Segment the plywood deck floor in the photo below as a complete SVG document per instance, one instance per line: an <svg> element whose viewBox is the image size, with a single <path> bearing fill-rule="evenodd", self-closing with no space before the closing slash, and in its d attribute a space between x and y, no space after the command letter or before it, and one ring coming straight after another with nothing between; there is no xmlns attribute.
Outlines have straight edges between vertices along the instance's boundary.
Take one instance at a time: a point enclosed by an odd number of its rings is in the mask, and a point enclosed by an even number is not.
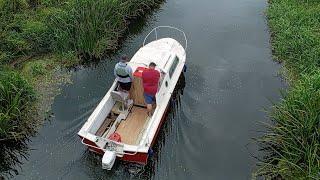
<svg viewBox="0 0 320 180"><path fill-rule="evenodd" d="M139 136L143 129L145 124L149 118L147 115L147 109L145 108L138 107L134 106L131 111L126 120L121 121L116 131L116 132L120 134L121 138L121 141L124 143L132 145L136 145L138 143L137 141L139 137Z"/></svg>

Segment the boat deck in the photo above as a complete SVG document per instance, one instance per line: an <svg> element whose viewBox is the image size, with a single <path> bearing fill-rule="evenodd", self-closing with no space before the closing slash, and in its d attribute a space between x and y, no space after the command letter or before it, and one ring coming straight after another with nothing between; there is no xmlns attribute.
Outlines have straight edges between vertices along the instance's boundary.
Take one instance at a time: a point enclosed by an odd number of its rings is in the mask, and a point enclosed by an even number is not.
<svg viewBox="0 0 320 180"><path fill-rule="evenodd" d="M134 106L126 119L121 121L116 131L121 137L121 141L126 144L135 145L139 143L140 136L142 135L146 122L150 119L147 115L147 110L148 109L135 106Z"/></svg>

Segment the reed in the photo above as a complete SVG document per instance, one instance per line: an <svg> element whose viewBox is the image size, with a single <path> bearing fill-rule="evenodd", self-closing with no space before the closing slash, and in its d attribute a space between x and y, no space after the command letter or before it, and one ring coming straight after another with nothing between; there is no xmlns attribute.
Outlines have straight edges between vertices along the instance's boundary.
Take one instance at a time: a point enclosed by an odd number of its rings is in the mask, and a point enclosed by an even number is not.
<svg viewBox="0 0 320 180"><path fill-rule="evenodd" d="M285 179L315 179L319 178L320 166L320 131L319 127L320 123L320 72L319 71L311 75L304 75L287 93L280 104L274 105L272 112L270 114L273 124L268 126L268 132L260 140L261 146L267 155L263 158L265 159L260 164L261 169L258 172L259 175L266 175L273 178L280 176Z"/></svg>
<svg viewBox="0 0 320 180"><path fill-rule="evenodd" d="M162 0L57 0L0 0L0 62L9 63L15 59L29 55L37 55L45 53L63 53L72 51L80 55L88 58L85 59L100 58L107 52L116 50L119 40L124 34L131 20L142 15L154 7L160 4Z"/></svg>
<svg viewBox="0 0 320 180"><path fill-rule="evenodd" d="M115 50L118 46L118 41L122 36L126 29L129 23L129 20L143 14L146 11L159 4L160 0L143 0L145 1L135 0L72 0L60 11L58 11L48 18L52 32L55 36L54 48L55 46L57 51L68 51L72 50L86 56L100 58L106 53L104 52Z"/></svg>
<svg viewBox="0 0 320 180"><path fill-rule="evenodd" d="M25 135L24 132L28 131L28 127L30 127L30 125L25 126L23 114L30 104L35 98L34 93L31 87L28 83L19 73L6 69L1 68L0 73L0 140L5 140L15 138L19 138Z"/></svg>
<svg viewBox="0 0 320 180"><path fill-rule="evenodd" d="M320 2L316 0L279 0L275 1L269 1L270 4L267 13L269 25L271 30L272 38L273 56L280 62L284 63L286 76L289 82L290 87L284 95L280 103L273 106L270 116L272 123L267 126L268 131L258 141L261 148L265 155L259 163L259 168L256 173L257 176L262 176L267 179L320 179L320 67L320 36L319 32L320 26Z"/></svg>

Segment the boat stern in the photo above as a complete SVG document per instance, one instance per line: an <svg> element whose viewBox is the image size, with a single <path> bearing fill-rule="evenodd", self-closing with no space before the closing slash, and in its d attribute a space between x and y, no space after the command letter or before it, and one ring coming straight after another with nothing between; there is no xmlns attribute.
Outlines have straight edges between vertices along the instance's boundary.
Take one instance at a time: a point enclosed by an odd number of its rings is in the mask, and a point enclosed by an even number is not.
<svg viewBox="0 0 320 180"><path fill-rule="evenodd" d="M104 169L111 170L112 167L116 159L129 162L136 163L144 165L147 164L148 159L149 155L148 152L148 148L139 149L139 146L128 145L114 141L107 139L109 140L103 139L106 141L101 140L100 141L98 137L88 133L84 134L79 132L78 134L81 139L82 144L83 144L88 147L88 149L92 152L102 155L102 168Z"/></svg>

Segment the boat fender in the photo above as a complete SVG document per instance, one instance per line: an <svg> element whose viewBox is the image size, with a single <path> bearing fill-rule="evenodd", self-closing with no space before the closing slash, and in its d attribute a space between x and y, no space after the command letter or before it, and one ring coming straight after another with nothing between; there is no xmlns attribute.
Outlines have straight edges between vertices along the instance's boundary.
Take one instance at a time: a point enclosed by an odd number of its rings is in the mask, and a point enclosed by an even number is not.
<svg viewBox="0 0 320 180"><path fill-rule="evenodd" d="M183 72L186 72L187 71L187 67L188 66L184 65L183 70Z"/></svg>
<svg viewBox="0 0 320 180"><path fill-rule="evenodd" d="M117 142L121 142L121 138L120 134L119 134L115 132L116 133L112 133L109 137L110 140Z"/></svg>
<svg viewBox="0 0 320 180"><path fill-rule="evenodd" d="M116 158L116 153L113 151L106 150L103 156L102 161L102 169L111 170L115 162Z"/></svg>
<svg viewBox="0 0 320 180"><path fill-rule="evenodd" d="M151 148L149 148L148 153L148 154L150 157L153 156L154 152Z"/></svg>

